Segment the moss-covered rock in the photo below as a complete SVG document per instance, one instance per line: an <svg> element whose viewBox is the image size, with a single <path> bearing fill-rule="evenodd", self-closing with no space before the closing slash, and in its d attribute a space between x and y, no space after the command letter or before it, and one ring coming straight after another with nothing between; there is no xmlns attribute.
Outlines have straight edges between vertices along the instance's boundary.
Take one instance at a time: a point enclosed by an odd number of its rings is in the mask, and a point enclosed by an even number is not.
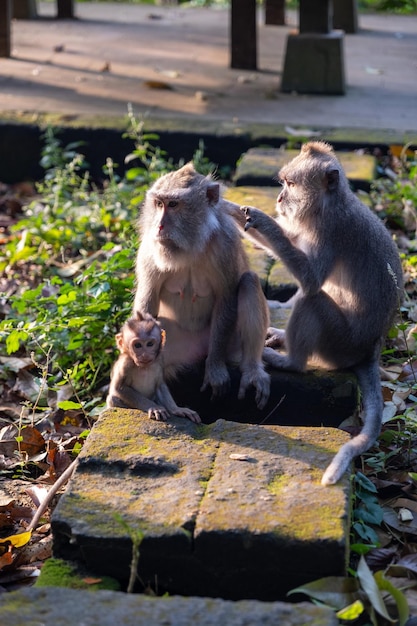
<svg viewBox="0 0 417 626"><path fill-rule="evenodd" d="M237 423L221 420L202 427L184 419L174 418L167 423L151 421L143 412L124 409L114 409L104 412L95 426L81 454L77 471L53 515L54 556L76 563L99 576L112 575L124 586L129 576L132 551L132 532L142 532L138 573L142 582L138 589L157 583L158 591L184 595L202 595L235 599L252 597L264 600L283 599L289 589L321 576L343 574L348 543L349 483L347 476L336 487L326 488L320 484L321 474L347 435L337 429L297 428Z"/></svg>

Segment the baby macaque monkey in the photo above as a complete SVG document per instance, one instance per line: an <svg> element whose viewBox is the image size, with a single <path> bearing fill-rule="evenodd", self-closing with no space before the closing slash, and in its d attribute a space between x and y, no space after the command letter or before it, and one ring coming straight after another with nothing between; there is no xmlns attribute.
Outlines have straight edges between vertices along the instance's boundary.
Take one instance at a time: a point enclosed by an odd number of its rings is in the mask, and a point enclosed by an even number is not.
<svg viewBox="0 0 417 626"><path fill-rule="evenodd" d="M277 331L277 344L285 345L286 355L280 354L268 347L262 357L273 367L303 372L308 362L331 369L350 368L357 374L363 405L363 427L360 433L342 446L323 475L322 484L329 485L338 481L354 459L372 446L380 433L383 404L378 365L381 346L402 296L402 269L397 249L384 225L352 192L342 168L330 146L323 142L312 142L303 146L300 154L280 171L283 188L277 199L275 220L254 207L243 207L240 215L235 211L234 217L253 239L283 261L300 284L285 332Z"/></svg>
<svg viewBox="0 0 417 626"><path fill-rule="evenodd" d="M171 414L187 418L196 423L201 423L199 415L191 409L177 406L163 378L162 350L165 342L165 333L155 319L150 314L142 315L138 314L126 321L121 330L116 336L117 347L120 351L120 355L113 367L107 402L107 407L116 407L138 409L148 412L149 418L165 422Z"/></svg>

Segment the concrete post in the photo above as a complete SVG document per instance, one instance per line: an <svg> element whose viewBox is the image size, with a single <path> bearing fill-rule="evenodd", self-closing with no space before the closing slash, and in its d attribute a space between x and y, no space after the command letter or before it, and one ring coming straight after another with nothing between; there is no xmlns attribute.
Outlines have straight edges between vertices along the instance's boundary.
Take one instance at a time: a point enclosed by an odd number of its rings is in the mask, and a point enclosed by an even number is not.
<svg viewBox="0 0 417 626"><path fill-rule="evenodd" d="M285 0L265 0L265 25L285 25Z"/></svg>
<svg viewBox="0 0 417 626"><path fill-rule="evenodd" d="M333 16L333 5L331 0L317 0L313 3L309 0L300 0L299 7L299 34L288 34L281 87L282 92L292 92L312 94L344 95L345 89L344 52L343 48L344 32L332 30Z"/></svg>
<svg viewBox="0 0 417 626"><path fill-rule="evenodd" d="M10 32L11 12L11 0L0 0L0 57L10 57L11 49L11 36Z"/></svg>
<svg viewBox="0 0 417 626"><path fill-rule="evenodd" d="M70 19L75 17L74 12L74 5L73 0L57 0L57 19Z"/></svg>
<svg viewBox="0 0 417 626"><path fill-rule="evenodd" d="M35 19L37 16L37 11L36 0L12 0L12 17L15 19Z"/></svg>
<svg viewBox="0 0 417 626"><path fill-rule="evenodd" d="M256 0L231 0L231 68L240 69L257 70L257 40L256 17Z"/></svg>
<svg viewBox="0 0 417 626"><path fill-rule="evenodd" d="M358 17L357 0L334 0L334 4L333 27L336 29L340 29L350 34L358 32Z"/></svg>

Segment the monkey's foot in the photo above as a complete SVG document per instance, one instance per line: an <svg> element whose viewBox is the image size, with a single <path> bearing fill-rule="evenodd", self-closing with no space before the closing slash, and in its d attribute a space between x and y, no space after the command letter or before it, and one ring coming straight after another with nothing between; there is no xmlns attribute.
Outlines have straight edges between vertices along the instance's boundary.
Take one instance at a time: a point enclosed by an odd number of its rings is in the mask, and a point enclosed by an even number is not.
<svg viewBox="0 0 417 626"><path fill-rule="evenodd" d="M247 389L252 385L255 389L255 399L258 409L263 409L269 399L270 391L270 375L258 364L249 367L245 367L242 371L241 379L238 394L238 399L244 399Z"/></svg>
<svg viewBox="0 0 417 626"><path fill-rule="evenodd" d="M285 330L272 327L267 328L267 334L265 344L266 347L274 348L279 347L285 347Z"/></svg>
<svg viewBox="0 0 417 626"><path fill-rule="evenodd" d="M204 391L210 387L212 388L212 397L216 398L224 396L230 390L230 376L226 366L224 363L219 363L215 364L209 363L207 358L203 384L202 385L200 391Z"/></svg>

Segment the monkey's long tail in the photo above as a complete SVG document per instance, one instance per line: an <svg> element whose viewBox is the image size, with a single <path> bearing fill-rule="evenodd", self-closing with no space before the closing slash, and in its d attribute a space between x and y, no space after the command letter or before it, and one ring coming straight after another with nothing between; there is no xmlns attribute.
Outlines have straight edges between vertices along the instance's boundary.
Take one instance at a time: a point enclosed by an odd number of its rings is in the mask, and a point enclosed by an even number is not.
<svg viewBox="0 0 417 626"><path fill-rule="evenodd" d="M383 407L383 401L380 380L378 360L376 358L371 361L355 367L354 370L357 376L362 396L363 412L363 418L364 424L360 433L342 446L325 471L323 475L321 483L325 485L335 484L349 467L354 458L358 456L370 448L375 442L380 433Z"/></svg>

